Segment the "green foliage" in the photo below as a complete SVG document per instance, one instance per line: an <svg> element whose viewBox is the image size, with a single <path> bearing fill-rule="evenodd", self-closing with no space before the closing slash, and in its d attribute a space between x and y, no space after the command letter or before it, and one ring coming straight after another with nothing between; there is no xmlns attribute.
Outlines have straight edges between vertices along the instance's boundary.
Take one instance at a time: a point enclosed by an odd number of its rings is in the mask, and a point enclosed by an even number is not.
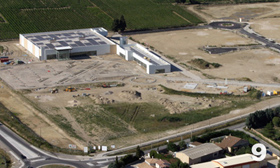
<svg viewBox="0 0 280 168"><path fill-rule="evenodd" d="M114 32L118 32L119 28L120 21L118 20L120 19L114 19L112 26L112 29Z"/></svg>
<svg viewBox="0 0 280 168"><path fill-rule="evenodd" d="M252 128L261 128L268 124L270 122L271 122L274 117L279 116L279 108L275 108L277 109L269 109L257 111L249 115L246 120L246 125L249 129Z"/></svg>
<svg viewBox="0 0 280 168"><path fill-rule="evenodd" d="M201 3L197 0L189 0L190 4L199 4Z"/></svg>
<svg viewBox="0 0 280 168"><path fill-rule="evenodd" d="M177 122L182 120L182 118L173 116L165 116L161 118L160 117L159 121L166 122L166 121L171 122Z"/></svg>
<svg viewBox="0 0 280 168"><path fill-rule="evenodd" d="M184 140L181 140L178 145L180 148L180 150L183 150L187 148L187 146Z"/></svg>
<svg viewBox="0 0 280 168"><path fill-rule="evenodd" d="M222 136L229 135L235 136L248 141L249 142L251 146L257 143L259 143L255 140L249 135L241 131L238 131L226 129L225 130L217 131L208 133L199 137L193 136L191 140L192 142L197 141L203 143L209 142L210 140L210 139Z"/></svg>
<svg viewBox="0 0 280 168"><path fill-rule="evenodd" d="M179 146L178 146L172 142L169 142L167 146L167 149L170 151L174 152L179 151Z"/></svg>
<svg viewBox="0 0 280 168"><path fill-rule="evenodd" d="M122 32L125 30L126 26L126 22L124 16L122 15L120 19L114 19L112 26L112 30L115 32L121 31Z"/></svg>
<svg viewBox="0 0 280 168"><path fill-rule="evenodd" d="M176 3L186 3L186 0L175 0Z"/></svg>
<svg viewBox="0 0 280 168"><path fill-rule="evenodd" d="M255 99L255 98L260 99L262 94L262 92L253 88L253 90L252 88L248 95L252 98Z"/></svg>
<svg viewBox="0 0 280 168"><path fill-rule="evenodd" d="M120 19L120 23L119 28L120 26L120 31L123 32L126 28L127 27L125 19L123 15L122 15Z"/></svg>
<svg viewBox="0 0 280 168"><path fill-rule="evenodd" d="M239 155L244 154L246 153L251 154L251 147L249 146L242 146L242 147L238 149L233 151L234 156L235 155Z"/></svg>
<svg viewBox="0 0 280 168"><path fill-rule="evenodd" d="M0 46L0 52L1 54L4 50L4 47L2 46Z"/></svg>
<svg viewBox="0 0 280 168"><path fill-rule="evenodd" d="M119 135L126 136L131 135L134 133L128 128L128 124L125 123L119 119L119 117L114 115L108 111L101 108L99 108L93 105L84 105L86 106L70 107L66 107L66 108L75 119L89 135L93 135L91 134L95 128L95 124L102 127L107 129L110 130L116 134L112 135L108 138L113 138Z"/></svg>
<svg viewBox="0 0 280 168"><path fill-rule="evenodd" d="M126 155L125 156L121 158L119 163L120 167L122 167L139 159L138 157L137 159L137 157L130 154Z"/></svg>
<svg viewBox="0 0 280 168"><path fill-rule="evenodd" d="M5 21L0 15L0 23L4 23Z"/></svg>
<svg viewBox="0 0 280 168"><path fill-rule="evenodd" d="M81 140L81 137L77 135L75 131L69 121L64 117L60 114L55 115L51 116L52 120L61 128L64 130L71 136Z"/></svg>
<svg viewBox="0 0 280 168"><path fill-rule="evenodd" d="M109 164L108 167L109 168L121 168L118 166L119 165L114 162L113 162Z"/></svg>
<svg viewBox="0 0 280 168"><path fill-rule="evenodd" d="M137 146L136 150L136 154L135 155L138 159L142 157L143 155L144 157L144 152L141 150L139 146Z"/></svg>
<svg viewBox="0 0 280 168"><path fill-rule="evenodd" d="M274 126L275 126L279 127L280 125L280 118L278 117L273 117L272 121Z"/></svg>
<svg viewBox="0 0 280 168"><path fill-rule="evenodd" d="M275 133L276 132L274 128L272 123L271 122L267 124L262 131L263 135L269 138L274 139Z"/></svg>
<svg viewBox="0 0 280 168"><path fill-rule="evenodd" d="M170 167L171 168L190 168L189 164L185 163L183 163L179 160L175 161L177 162L171 164Z"/></svg>
<svg viewBox="0 0 280 168"><path fill-rule="evenodd" d="M0 149L0 168L9 168L13 165L12 164L10 157L7 153L7 152L2 149Z"/></svg>
<svg viewBox="0 0 280 168"><path fill-rule="evenodd" d="M190 62L190 63L195 65L202 69L205 69L213 67L216 68L218 68L223 65L219 64L220 63L208 63L210 62L203 60L205 59L196 58L198 59L192 59Z"/></svg>
<svg viewBox="0 0 280 168"><path fill-rule="evenodd" d="M158 151L152 150L150 152L150 157L153 158L157 158L158 153L156 152Z"/></svg>

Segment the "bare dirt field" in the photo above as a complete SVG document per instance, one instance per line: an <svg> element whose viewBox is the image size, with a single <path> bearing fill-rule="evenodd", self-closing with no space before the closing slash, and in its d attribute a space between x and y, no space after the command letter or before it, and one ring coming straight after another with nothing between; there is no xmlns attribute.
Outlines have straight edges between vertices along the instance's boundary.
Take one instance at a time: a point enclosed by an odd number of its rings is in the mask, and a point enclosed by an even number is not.
<svg viewBox="0 0 280 168"><path fill-rule="evenodd" d="M207 22L211 22L213 20L226 20L239 21L239 18L242 18L243 21L250 21L256 18L278 14L279 16L279 9L280 3L255 3L251 4L247 4L229 5L213 5L205 6L207 5L190 6L186 6L187 8L196 13L200 16L204 18Z"/></svg>
<svg viewBox="0 0 280 168"><path fill-rule="evenodd" d="M278 71L280 68L279 63L280 55L277 53L264 48L258 49L251 49L227 53L219 55L220 54L210 54L198 49L208 45L215 46L233 46L255 44L257 43L252 40L241 36L233 32L224 30L205 30L186 30L158 33L136 35L131 36L138 41L146 43L154 47L165 54L174 57L180 63L188 64L196 68L194 65L187 63L193 59L200 58L212 63L214 62L223 65L220 67L215 69L215 68L200 70L203 73L219 78L240 79L246 77L256 82L268 83L278 82L275 79L280 77Z"/></svg>
<svg viewBox="0 0 280 168"><path fill-rule="evenodd" d="M60 85L69 85L74 84L89 83L98 81L111 80L121 80L124 78L137 75L136 71L140 69L138 66L133 66L127 63L119 57L106 55L108 56L101 57L95 57L92 59L87 60L67 61L60 61L54 60L46 62L39 62L30 64L13 66L5 66L1 68L0 77L9 83L9 85L16 89L23 89L43 87L50 87Z"/></svg>
<svg viewBox="0 0 280 168"><path fill-rule="evenodd" d="M251 22L250 23L252 29L256 32L269 39L271 39L278 43L280 43L280 33L279 35L280 25L279 19L280 15L280 11L278 11L278 13L277 17L273 17L277 15L272 15L271 18L266 17L264 18L256 19Z"/></svg>
<svg viewBox="0 0 280 168"><path fill-rule="evenodd" d="M39 135L40 135L45 139L52 144L63 148L67 148L68 144L72 144L74 143L79 145L79 143L72 141L70 137L56 126L55 125L51 125L49 121L46 121L45 117L39 112L37 111L31 106L25 102L8 88L4 85L3 85L1 81L0 86L1 84L0 93L0 100L5 106L7 108L11 111L17 114L19 118ZM82 146L77 146L80 147Z"/></svg>

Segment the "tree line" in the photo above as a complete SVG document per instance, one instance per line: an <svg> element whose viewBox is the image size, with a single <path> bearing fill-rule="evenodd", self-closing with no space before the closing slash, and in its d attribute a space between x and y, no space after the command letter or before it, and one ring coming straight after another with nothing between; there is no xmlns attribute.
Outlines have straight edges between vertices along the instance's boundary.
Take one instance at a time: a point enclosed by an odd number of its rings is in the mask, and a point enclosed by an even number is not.
<svg viewBox="0 0 280 168"><path fill-rule="evenodd" d="M259 128L263 128L265 126L269 123L272 122L274 117L278 117L279 119L280 115L280 107L278 107L274 109L269 109L257 111L249 115L246 120L246 125L249 129L253 128L255 129ZM279 120L276 118L275 121ZM275 122L276 126L277 125L276 122Z"/></svg>
<svg viewBox="0 0 280 168"><path fill-rule="evenodd" d="M228 135L230 135L235 136L248 141L251 146L257 143L259 143L249 135L241 131L238 131L226 129L221 131L211 132L206 134L198 137L197 136L193 136L191 140L192 142L196 141L202 143L210 142L211 139L214 138L223 136Z"/></svg>

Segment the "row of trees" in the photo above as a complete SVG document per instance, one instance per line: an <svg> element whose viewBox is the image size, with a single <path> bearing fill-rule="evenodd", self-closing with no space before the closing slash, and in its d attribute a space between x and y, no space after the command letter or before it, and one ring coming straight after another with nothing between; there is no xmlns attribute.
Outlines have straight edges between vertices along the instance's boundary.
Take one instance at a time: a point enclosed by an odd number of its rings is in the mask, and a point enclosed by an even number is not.
<svg viewBox="0 0 280 168"><path fill-rule="evenodd" d="M143 156L144 156L144 152L141 150L139 146L137 146L135 156L134 156L131 154L126 155L119 160L117 156L116 159L116 161L111 163L112 164L109 164L108 168L121 168L128 164L138 160Z"/></svg>
<svg viewBox="0 0 280 168"><path fill-rule="evenodd" d="M252 128L256 129L257 128L262 128L268 124L268 123L272 122L274 117L280 117L280 107L278 107L274 109L269 109L257 111L249 115L246 120L246 125L249 129ZM278 125L278 118L275 118L274 121L276 126L278 126L280 123Z"/></svg>
<svg viewBox="0 0 280 168"><path fill-rule="evenodd" d="M177 146L175 143L171 142L168 143L167 148L168 150L174 152L186 149L187 147L186 143L182 140L182 142L181 140Z"/></svg>
<svg viewBox="0 0 280 168"><path fill-rule="evenodd" d="M127 25L126 26L126 22L124 16L123 15L119 18L121 19L114 19L112 26L112 30L115 32L121 31L122 32L125 30Z"/></svg>
<svg viewBox="0 0 280 168"><path fill-rule="evenodd" d="M226 135L230 135L235 136L246 140L251 144L249 145L253 145L257 143L259 143L249 135L241 131L238 131L226 129L224 130L213 132L208 133L199 137L195 136L193 136L191 140L192 142L197 141L201 143L211 142L209 141L213 138L220 137Z"/></svg>
<svg viewBox="0 0 280 168"><path fill-rule="evenodd" d="M276 127L274 126L279 126L280 122L279 123L280 119L279 117L274 117L272 122L268 123L261 132L262 132L263 135L271 139L276 140L280 140L280 132L274 128Z"/></svg>
<svg viewBox="0 0 280 168"><path fill-rule="evenodd" d="M176 3L185 3L187 1L185 0L175 0Z"/></svg>

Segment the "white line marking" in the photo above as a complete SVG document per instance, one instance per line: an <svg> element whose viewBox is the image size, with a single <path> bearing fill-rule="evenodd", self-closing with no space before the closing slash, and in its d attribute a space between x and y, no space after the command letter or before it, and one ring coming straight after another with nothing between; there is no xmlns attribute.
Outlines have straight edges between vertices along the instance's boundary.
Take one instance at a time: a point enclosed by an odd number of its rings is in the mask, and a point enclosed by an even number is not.
<svg viewBox="0 0 280 168"><path fill-rule="evenodd" d="M3 137L4 138L19 151L21 151L26 157L26 158L30 159L33 158L38 157L38 155L24 146L20 143L12 138L1 130L0 129L0 133Z"/></svg>

